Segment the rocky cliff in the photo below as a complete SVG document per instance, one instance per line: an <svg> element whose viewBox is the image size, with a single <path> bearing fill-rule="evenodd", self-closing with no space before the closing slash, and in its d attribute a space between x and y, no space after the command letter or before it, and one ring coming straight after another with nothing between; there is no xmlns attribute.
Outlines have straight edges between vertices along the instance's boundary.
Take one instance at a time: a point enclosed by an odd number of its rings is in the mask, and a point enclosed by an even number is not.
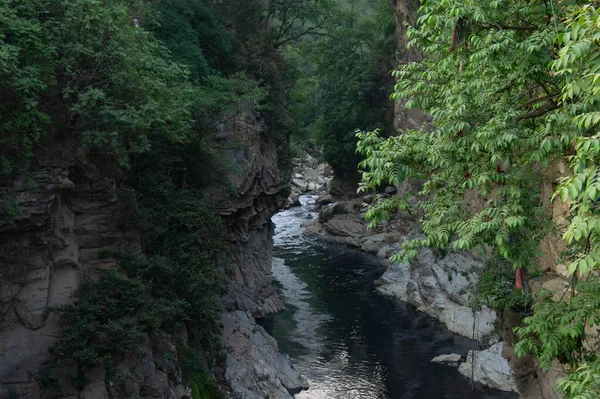
<svg viewBox="0 0 600 399"><path fill-rule="evenodd" d="M1 190L0 195L11 200L18 212L0 217L0 397L43 398L48 378L43 371L52 366L49 349L56 340L60 329L58 318L49 311L52 307L69 303L73 300L71 296L85 277L95 278L101 270L118 268L115 260L99 256L104 251L140 250L139 233L128 221L128 209L121 199L128 189L119 186L122 176L114 169L64 155L59 149L52 155L40 156L30 177L15 180ZM267 134L265 125L258 114L247 112L222 126L217 139L237 143L226 154L234 172L226 176L233 190L206 190L206 196L223 218L230 247L222 263L227 276L228 289L223 301L226 312L221 317L224 335L222 340L228 351L227 369L222 371L234 397L255 398L271 397L290 398L290 393L305 387L306 383L295 371L289 362L277 352L276 344L253 319L280 310L282 306L273 287L270 273L273 226L270 221L271 215L282 206L286 196L286 185L275 141ZM130 375L129 388L140 397L178 398L190 395L190 388L183 385L177 359L176 341L187 344L187 333L184 328L150 337L140 344L138 354L121 365L128 368ZM53 393L56 398L80 394L86 399L108 397L112 384L101 368L87 373L87 386L78 392L71 387ZM170 358L175 370L167 370L159 359Z"/></svg>

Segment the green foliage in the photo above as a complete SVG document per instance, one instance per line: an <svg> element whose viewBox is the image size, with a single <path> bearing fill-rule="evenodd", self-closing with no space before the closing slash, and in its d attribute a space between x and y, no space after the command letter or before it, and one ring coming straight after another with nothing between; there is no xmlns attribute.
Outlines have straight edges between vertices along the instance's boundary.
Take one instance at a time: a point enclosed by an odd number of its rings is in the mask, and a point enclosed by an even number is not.
<svg viewBox="0 0 600 399"><path fill-rule="evenodd" d="M192 392L192 399L224 399L224 395L219 389L214 379L196 352L190 349L185 349L183 353L182 371L184 380L191 386Z"/></svg>
<svg viewBox="0 0 600 399"><path fill-rule="evenodd" d="M47 397L53 397L58 395L62 393L62 390L60 386L60 381L55 370L49 369L42 369L36 374L35 378L38 384L41 388Z"/></svg>
<svg viewBox="0 0 600 399"><path fill-rule="evenodd" d="M299 46L287 49L285 55L297 78L291 93L291 112L293 116L292 135L298 142L313 142L322 150L325 161L332 165L336 174L351 180L356 179L356 166L360 159L355 150L356 140L354 133L356 128L371 129L383 126L391 121L384 119L392 103L386 98L392 83L385 79L392 62L395 31L392 9L388 1L378 1L373 2L338 1L330 11L331 16L324 27L326 35L301 42Z"/></svg>
<svg viewBox="0 0 600 399"><path fill-rule="evenodd" d="M378 221L389 220L392 214L398 211L410 211L411 208L405 197L397 196L387 199L383 198L381 195L377 195L369 207L365 215L365 218L370 221L368 228L371 229L377 226Z"/></svg>
<svg viewBox="0 0 600 399"><path fill-rule="evenodd" d="M17 2L10 0L0 5L3 23L0 29L0 77L4 83L0 91L0 111L3 121L0 131L0 175L5 176L26 170L41 140L69 143L72 148L68 156L83 155L93 152L114 157L122 166L129 167L129 155L150 150L153 140L163 138L176 143L186 143L197 134L196 128L212 127L218 117L227 118L243 109L248 103L254 106L265 97L266 91L242 73L227 77L233 67L233 39L219 13L208 2L164 1L158 5L158 18L152 18L153 10L141 0L135 2L86 0L29 0ZM175 59L187 65L174 62L165 46L156 40L152 33L131 23L134 17L141 24L146 16L150 25L170 49Z"/></svg>
<svg viewBox="0 0 600 399"><path fill-rule="evenodd" d="M485 264L479 274L477 288L478 290L477 295L490 308L501 311L506 310L524 311L526 310L531 298L521 290L516 289L514 279L515 273L507 262L496 259L490 259Z"/></svg>
<svg viewBox="0 0 600 399"><path fill-rule="evenodd" d="M412 43L424 52L424 61L402 64L394 74L398 81L392 98L405 102L407 108L418 108L432 116L432 123L417 131L407 131L385 140L376 132L358 134L358 151L364 155L361 190L374 189L383 184L396 184L407 179L423 181L421 209L424 237L405 242L399 258L411 259L423 245L448 250L482 251L499 267L483 271L481 287L490 305L499 308L522 307L522 300L508 283L515 267L534 270L540 239L557 230L541 205L551 198L542 197L541 178L554 161L569 158L574 175L562 181L555 195L568 203L572 214L563 237L570 246L566 255L571 261L569 271L576 286L569 298L556 302L548 294L542 296L518 333L523 340L517 347L520 354L533 353L546 370L555 358L568 366L569 378L558 385L568 398L598 397L597 344L586 332L600 317L597 305L599 280L595 272L600 260L598 202L600 191L597 180L600 139L597 134L599 89L598 11L590 5L581 6L575 1L528 4L494 0L479 2L452 1L423 2L416 25L407 29ZM374 223L405 204L395 199L386 212L373 211L368 215Z"/></svg>
<svg viewBox="0 0 600 399"><path fill-rule="evenodd" d="M190 110L190 87L185 69L169 59L163 46L143 29L135 28L129 20L129 12L133 10L143 13L145 5L136 1L128 7L120 1L102 2L95 0L64 1L60 0L29 0L25 2L3 2L2 15L7 16L0 28L2 45L0 77L5 83L0 94L3 100L0 110L4 120L0 132L0 139L4 143L1 154L11 161L13 169L26 161L33 155L36 145L44 135L54 139L71 138L88 150L101 148L117 157L123 165L128 166L127 154L149 150L148 136L161 135L175 141L185 140L192 125Z"/></svg>
<svg viewBox="0 0 600 399"><path fill-rule="evenodd" d="M131 254L123 254L119 256L120 264L128 275L146 282L146 286L153 297L176 304L179 312L179 319L190 322L201 330L212 330L220 309L217 299L222 292L221 276L218 272L215 263L215 256L223 248L220 220L210 209L203 200L200 192L182 190L157 194L147 191L142 193L135 203L136 215L142 234L146 257L142 258Z"/></svg>
<svg viewBox="0 0 600 399"><path fill-rule="evenodd" d="M569 267L569 274L579 273L585 274L598 268L600 264L600 209L598 202L600 191L598 158L600 154L600 135L597 128L600 121L600 115L597 111L600 98L600 88L598 84L600 65L598 61L600 51L594 43L600 36L600 13L590 5L586 5L568 21L568 29L557 38L557 42L562 45L558 59L553 62L553 69L560 75L566 76L561 99L566 112L574 116L574 129L579 135L571 142L576 152L570 158L573 176L563 180L557 191L562 200L570 205L573 216L563 236L566 242L576 249L577 255Z"/></svg>
<svg viewBox="0 0 600 399"><path fill-rule="evenodd" d="M593 362L584 362L573 372L569 373L567 379L559 382L558 387L567 397L575 399L595 399L598 397L600 390L600 359L596 358Z"/></svg>
<svg viewBox="0 0 600 399"><path fill-rule="evenodd" d="M13 199L4 199L0 198L0 215L6 215L7 219L8 219L9 223L13 223L16 217L21 216L22 212L18 202Z"/></svg>
<svg viewBox="0 0 600 399"><path fill-rule="evenodd" d="M516 345L517 354L531 353L537 357L541 368L545 370L550 368L554 359L558 359L562 363L569 366L568 371L575 372L582 364L597 361L598 338L585 329L597 327L600 322L600 282L596 279L589 279L578 284L575 288L579 294L572 295L569 301L554 300L552 293L542 291L539 295L538 301L534 306L533 315L524 319L524 326L520 327L515 330L517 334L522 340Z"/></svg>
<svg viewBox="0 0 600 399"><path fill-rule="evenodd" d="M116 271L107 270L103 273L97 283L88 278L84 280L75 295L75 303L55 308L64 323L59 339L53 348L53 353L62 361L76 361L83 370L100 362L107 362L134 352L138 343L149 333L160 327L163 322L171 322L180 318L179 303L153 299L146 284L139 279L128 278Z"/></svg>
<svg viewBox="0 0 600 399"><path fill-rule="evenodd" d="M155 21L151 21L152 29L156 35L171 51L175 60L188 66L193 79L199 81L217 70L224 74L230 72L234 64L234 38L231 32L226 29L223 16L211 4L210 0L170 0L159 2L156 8L158 15Z"/></svg>

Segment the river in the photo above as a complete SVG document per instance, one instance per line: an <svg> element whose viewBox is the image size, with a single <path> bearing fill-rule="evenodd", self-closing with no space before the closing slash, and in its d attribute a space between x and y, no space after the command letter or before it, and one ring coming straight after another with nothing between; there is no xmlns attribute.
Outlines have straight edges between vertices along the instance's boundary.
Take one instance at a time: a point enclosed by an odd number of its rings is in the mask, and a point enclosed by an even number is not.
<svg viewBox="0 0 600 399"><path fill-rule="evenodd" d="M315 218L314 207L315 196L302 196L302 206L280 212L272 218L275 225L275 257L273 263L273 272L281 296L287 306L286 310L264 321L264 326L278 342L281 352L288 354L297 368L309 381L310 389L297 395L297 399L361 399L516 398L516 395L476 386L472 391L470 380L462 376L455 368L429 362L433 357L445 353L466 354L474 345L473 341L450 332L438 321L418 311L410 305L382 297L375 291L373 281L380 277L384 270L376 256L342 245L320 242L316 238L303 235L301 225Z"/></svg>

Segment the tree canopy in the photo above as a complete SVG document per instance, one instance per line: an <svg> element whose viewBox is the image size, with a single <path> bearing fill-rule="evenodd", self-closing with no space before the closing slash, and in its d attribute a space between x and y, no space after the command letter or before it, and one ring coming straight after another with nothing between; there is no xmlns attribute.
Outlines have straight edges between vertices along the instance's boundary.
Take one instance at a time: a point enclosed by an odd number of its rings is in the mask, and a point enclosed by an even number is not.
<svg viewBox="0 0 600 399"><path fill-rule="evenodd" d="M568 263L573 290L566 302L555 301L543 292L517 334L522 340L517 349L518 354L533 353L547 370L555 359L566 365L570 378L558 385L568 398L592 398L600 393L596 336L585 329L600 323L600 309L597 303L598 278L593 271L598 268L600 259L597 222L598 174L597 157L600 143L596 128L599 119L597 73L600 68L598 45L598 12L593 6L575 1L519 3L508 0L479 1L423 1L416 25L407 29L412 44L423 52L424 60L401 65L393 74L398 79L392 98L406 101L407 108L419 108L433 117L419 130L402 132L399 136L383 139L376 131L358 134L358 151L367 157L359 166L363 170L361 189L367 190L384 183L396 184L408 178L425 181L420 204L424 236L404 243L399 259L410 259L425 245L445 251L474 250L499 260L498 264L535 273L540 241L560 229L550 217L550 195L542 189L542 182L558 178L553 170L565 159L571 162L572 177L564 177L552 199L567 202L571 213L563 238L570 246L561 259ZM409 208L408 202L397 198L390 202L379 202L367 214L374 222L388 217L391 210Z"/></svg>

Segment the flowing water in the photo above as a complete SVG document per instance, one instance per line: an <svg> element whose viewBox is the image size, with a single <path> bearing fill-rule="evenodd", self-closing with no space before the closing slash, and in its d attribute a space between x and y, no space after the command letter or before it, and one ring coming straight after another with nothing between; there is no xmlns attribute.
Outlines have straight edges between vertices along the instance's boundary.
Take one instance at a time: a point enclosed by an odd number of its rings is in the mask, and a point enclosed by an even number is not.
<svg viewBox="0 0 600 399"><path fill-rule="evenodd" d="M450 332L438 321L417 311L410 305L382 297L375 291L373 282L385 271L376 257L345 246L319 242L314 238L303 235L301 225L315 218L316 214L312 212L315 196L305 196L301 198L302 206L283 211L272 217L275 224L275 257L273 263L273 273L288 309L264 321L265 328L277 339L281 352L288 354L297 368L309 381L310 389L297 395L297 399L359 399L516 398L516 395L496 391L478 386L472 392L470 381L452 367L431 363L431 359L440 354L456 352L465 355L473 346L473 342Z"/></svg>

